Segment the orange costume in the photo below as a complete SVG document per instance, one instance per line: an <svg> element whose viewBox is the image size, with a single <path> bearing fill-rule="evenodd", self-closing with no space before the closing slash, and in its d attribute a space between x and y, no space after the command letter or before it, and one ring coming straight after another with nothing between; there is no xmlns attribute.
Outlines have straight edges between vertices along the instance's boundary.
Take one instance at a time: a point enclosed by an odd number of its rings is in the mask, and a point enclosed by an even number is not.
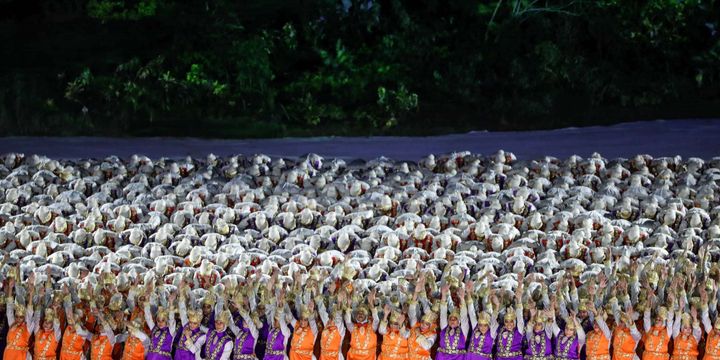
<svg viewBox="0 0 720 360"><path fill-rule="evenodd" d="M61 351L60 356L60 360L80 360L82 356L84 347L86 341L85 338L78 334L73 326L67 326L63 335Z"/></svg>
<svg viewBox="0 0 720 360"><path fill-rule="evenodd" d="M696 360L699 354L698 347L698 342L694 335L691 334L687 335L680 334L680 335L674 338L674 345L672 357L672 360Z"/></svg>
<svg viewBox="0 0 720 360"><path fill-rule="evenodd" d="M408 339L402 336L402 335L399 331L390 330L383 336L383 340L381 346L381 352L379 360L407 360L409 351Z"/></svg>
<svg viewBox="0 0 720 360"><path fill-rule="evenodd" d="M431 354L429 349L425 349L418 341L419 337L432 338L436 335L435 331L432 329L427 330L429 331L423 332L420 329L420 325L416 324L411 331L410 337L408 341L408 358L412 360L421 359L431 359Z"/></svg>
<svg viewBox="0 0 720 360"><path fill-rule="evenodd" d="M58 339L56 338L54 330L39 330L36 334L34 345L34 360L55 360L57 357Z"/></svg>
<svg viewBox="0 0 720 360"><path fill-rule="evenodd" d="M19 324L14 324L9 328L7 338L7 344L4 352L3 359L8 360L26 360L29 348L30 332L26 322Z"/></svg>
<svg viewBox="0 0 720 360"><path fill-rule="evenodd" d="M637 340L633 337L630 329L626 327L623 328L618 328L613 335L612 343L613 347L613 360L633 360L636 355Z"/></svg>
<svg viewBox="0 0 720 360"><path fill-rule="evenodd" d="M667 332L667 328L664 326L652 326L650 331L646 333L643 339L644 345L644 351L642 355L642 360L669 360L669 345L670 337Z"/></svg>
<svg viewBox="0 0 720 360"><path fill-rule="evenodd" d="M110 341L106 335L94 335L91 344L91 360L112 360L112 351L113 345Z"/></svg>
<svg viewBox="0 0 720 360"><path fill-rule="evenodd" d="M142 340L135 336L130 336L127 341L125 345L122 360L144 360L145 356L145 349Z"/></svg>
<svg viewBox="0 0 720 360"><path fill-rule="evenodd" d="M603 332L602 330L594 330L589 332L586 339L586 348L587 360L610 360L610 341Z"/></svg>
<svg viewBox="0 0 720 360"><path fill-rule="evenodd" d="M353 327L351 334L350 348L347 355L347 360L376 360L377 339L377 335L370 323L358 324L357 322Z"/></svg>
<svg viewBox="0 0 720 360"><path fill-rule="evenodd" d="M704 360L720 360L720 330L716 329L708 333L705 350Z"/></svg>
<svg viewBox="0 0 720 360"><path fill-rule="evenodd" d="M289 355L289 360L312 360L315 340L314 330L309 326L300 327L299 322L295 322L293 326L295 330L292 339Z"/></svg>
<svg viewBox="0 0 720 360"><path fill-rule="evenodd" d="M329 326L324 329L321 336L321 349L320 360L337 360L341 351L342 341L343 337L338 327L333 325L334 326Z"/></svg>

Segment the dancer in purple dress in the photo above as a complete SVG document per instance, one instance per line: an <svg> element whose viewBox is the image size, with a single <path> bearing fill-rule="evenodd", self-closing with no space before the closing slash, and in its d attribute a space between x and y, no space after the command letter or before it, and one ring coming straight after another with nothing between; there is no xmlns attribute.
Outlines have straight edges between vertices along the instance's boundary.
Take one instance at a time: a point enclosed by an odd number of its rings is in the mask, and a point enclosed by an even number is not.
<svg viewBox="0 0 720 360"><path fill-rule="evenodd" d="M439 337L439 346L436 359L441 360L463 360L465 356L467 334L469 330L468 316L465 301L465 289L462 287L458 288L458 292L460 300L460 304L455 306L452 312L448 315L448 300L447 295L449 291L449 284L442 287L442 297L440 307L440 323L441 331Z"/></svg>

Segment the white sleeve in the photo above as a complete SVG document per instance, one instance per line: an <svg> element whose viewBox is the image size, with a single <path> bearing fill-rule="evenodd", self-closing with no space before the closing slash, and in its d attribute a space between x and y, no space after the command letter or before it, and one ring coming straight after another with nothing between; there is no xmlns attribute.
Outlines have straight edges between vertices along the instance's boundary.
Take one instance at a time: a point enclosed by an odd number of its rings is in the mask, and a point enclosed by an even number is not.
<svg viewBox="0 0 720 360"><path fill-rule="evenodd" d="M579 348L580 348L585 345L586 338L586 334L584 329L583 328L581 323L578 327L577 325L578 344Z"/></svg>
<svg viewBox="0 0 720 360"><path fill-rule="evenodd" d="M677 316L673 324L672 329L672 338L675 338L679 336L681 325L681 316Z"/></svg>
<svg viewBox="0 0 720 360"><path fill-rule="evenodd" d="M474 301L469 301L467 303L469 319L471 328L474 329L476 328L478 321L477 314L475 310L474 303Z"/></svg>
<svg viewBox="0 0 720 360"><path fill-rule="evenodd" d="M381 319L379 326L378 331L381 335L385 335L387 332L387 322L384 318L382 321Z"/></svg>
<svg viewBox="0 0 720 360"><path fill-rule="evenodd" d="M175 321L174 311L170 311L168 315L168 319L169 331L172 337L174 338L177 332L176 319Z"/></svg>
<svg viewBox="0 0 720 360"><path fill-rule="evenodd" d="M650 308L646 308L648 309L645 309L643 319L643 325L645 333L649 332L651 328L651 313Z"/></svg>
<svg viewBox="0 0 720 360"><path fill-rule="evenodd" d="M144 316L147 324L150 329L152 330L155 328L155 324L152 315L149 302L148 304L147 302L144 307Z"/></svg>
<svg viewBox="0 0 720 360"><path fill-rule="evenodd" d="M189 322L188 319L186 305L184 299L181 299L178 303L179 312L182 326L186 326Z"/></svg>
<svg viewBox="0 0 720 360"><path fill-rule="evenodd" d="M468 336L469 334L469 327L468 314L467 307L464 300L465 299L461 299L459 306L460 306L460 322L462 333L463 331L464 336Z"/></svg>
<svg viewBox="0 0 720 360"><path fill-rule="evenodd" d="M11 325L15 323L14 310L14 302L12 301L6 301L6 315L8 320L8 324Z"/></svg>
<svg viewBox="0 0 720 360"><path fill-rule="evenodd" d="M600 316L599 315L596 319L598 326L601 330L606 338L606 339L611 340L612 340L612 333L604 319Z"/></svg>
<svg viewBox="0 0 720 360"><path fill-rule="evenodd" d="M344 315L344 319L345 327L347 328L348 332L352 333L354 326L352 322L350 311L348 311L350 310L346 311Z"/></svg>
<svg viewBox="0 0 720 360"><path fill-rule="evenodd" d="M243 318L244 322L248 328L253 337L253 338L257 340L259 336L259 331L256 326L254 322L247 313L244 312L240 314Z"/></svg>
<svg viewBox="0 0 720 360"><path fill-rule="evenodd" d="M435 342L436 337L435 333L430 336L426 336L422 334L419 334L416 339L417 343L424 349L426 350L430 350Z"/></svg>
<svg viewBox="0 0 720 360"><path fill-rule="evenodd" d="M311 329L312 333L314 337L317 337L318 333L318 329L316 321L314 317L312 317L309 321L309 325Z"/></svg>
<svg viewBox="0 0 720 360"><path fill-rule="evenodd" d="M499 327L498 319L498 314L497 310L493 310L491 317L490 329L491 333L490 334L492 339L495 340L495 339L497 335L497 331Z"/></svg>
<svg viewBox="0 0 720 360"><path fill-rule="evenodd" d="M440 308L440 327L441 329L445 329L448 325L448 316L447 312L448 312L447 304L445 303L441 303Z"/></svg>
<svg viewBox="0 0 720 360"><path fill-rule="evenodd" d="M61 342L61 338L62 334L60 326L60 323L58 319L55 319L53 322L53 328L56 340L59 342Z"/></svg>
<svg viewBox="0 0 720 360"><path fill-rule="evenodd" d="M708 309L706 308L705 307L702 311L702 316L701 314L702 322L706 332L709 333L712 331L712 324L709 317Z"/></svg>
<svg viewBox="0 0 720 360"><path fill-rule="evenodd" d="M328 320L329 322L329 317L325 308L324 302L322 301L316 301L317 306L318 308L318 312L321 320L324 326L327 326Z"/></svg>
<svg viewBox="0 0 720 360"><path fill-rule="evenodd" d="M409 305L408 312L408 316L410 324L413 328L417 323L417 303L412 301Z"/></svg>
<svg viewBox="0 0 720 360"><path fill-rule="evenodd" d="M519 329L523 329L525 325L524 315L523 312L523 308L521 304L520 306L518 306L516 310L517 326Z"/></svg>
<svg viewBox="0 0 720 360"><path fill-rule="evenodd" d="M642 337L641 333L640 333L635 325L636 324L632 324L631 328L630 326L631 335L635 341L637 347L637 342L639 342Z"/></svg>
<svg viewBox="0 0 720 360"><path fill-rule="evenodd" d="M666 320L666 332L667 330L668 337L672 338L673 335L674 313L670 311ZM680 320L680 318L677 319Z"/></svg>
<svg viewBox="0 0 720 360"><path fill-rule="evenodd" d="M694 324L693 325L693 335L697 342L698 341L699 343L702 334L702 330L698 324L696 323Z"/></svg>
<svg viewBox="0 0 720 360"><path fill-rule="evenodd" d="M378 314L377 309L373 307L371 310L373 323L372 321L372 323L373 331L377 331L379 324L379 318Z"/></svg>
<svg viewBox="0 0 720 360"><path fill-rule="evenodd" d="M222 356L221 354L220 360L228 360L230 357L232 353L233 346L233 342L232 341L228 341L225 345L223 349Z"/></svg>

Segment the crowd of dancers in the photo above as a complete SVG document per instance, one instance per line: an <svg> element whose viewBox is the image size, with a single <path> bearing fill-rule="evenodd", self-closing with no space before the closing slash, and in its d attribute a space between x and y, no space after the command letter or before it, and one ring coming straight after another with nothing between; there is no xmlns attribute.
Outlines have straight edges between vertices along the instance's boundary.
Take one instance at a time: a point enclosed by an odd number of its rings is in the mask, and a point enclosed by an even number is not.
<svg viewBox="0 0 720 360"><path fill-rule="evenodd" d="M394 360L582 360L720 360L720 320L717 309L720 275L719 158L709 159L647 156L609 160L596 153L587 158L519 160L511 153L500 151L490 156L462 153L427 157L415 163L384 159L347 162L311 154L298 159L272 159L265 155L154 160L144 157L68 160L8 153L0 158L0 304L8 315L0 320L0 346L5 360L137 359Z"/></svg>

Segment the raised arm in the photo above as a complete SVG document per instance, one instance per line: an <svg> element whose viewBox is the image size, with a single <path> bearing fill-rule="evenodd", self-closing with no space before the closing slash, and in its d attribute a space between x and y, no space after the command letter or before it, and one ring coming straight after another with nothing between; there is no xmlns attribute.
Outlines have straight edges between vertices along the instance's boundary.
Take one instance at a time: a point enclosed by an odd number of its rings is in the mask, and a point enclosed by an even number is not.
<svg viewBox="0 0 720 360"><path fill-rule="evenodd" d="M155 328L155 324L153 318L152 313L149 302L146 302L144 306L144 314L145 320L149 328L149 329L153 330Z"/></svg>

